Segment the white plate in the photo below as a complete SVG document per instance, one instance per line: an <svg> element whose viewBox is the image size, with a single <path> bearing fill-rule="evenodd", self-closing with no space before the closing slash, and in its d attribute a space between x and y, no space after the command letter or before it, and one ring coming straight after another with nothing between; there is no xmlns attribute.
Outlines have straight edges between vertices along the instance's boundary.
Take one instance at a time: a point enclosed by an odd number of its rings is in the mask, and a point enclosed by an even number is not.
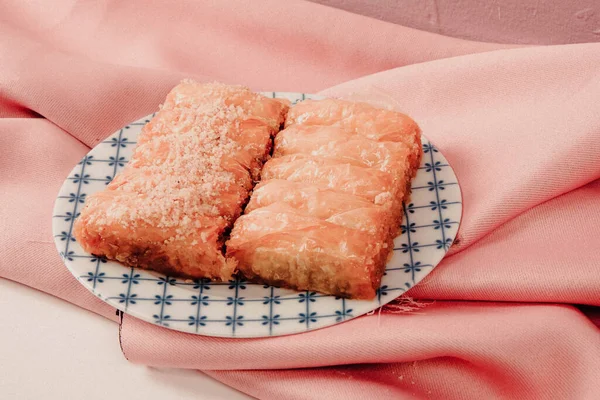
<svg viewBox="0 0 600 400"><path fill-rule="evenodd" d="M87 196L103 189L126 163L131 155L141 128L154 115L150 115L124 127L96 146L77 164L63 184L56 200L53 216L53 232L56 245L67 267L83 285L109 304L126 313L146 321L176 330L197 334L226 337L260 337L293 334L337 324L376 309L404 293L425 277L441 261L456 236L462 213L461 194L456 176L442 154L423 137L423 160L412 186L411 204L406 205L401 235L395 239L394 253L388 265L376 298L371 301L342 299L313 292L301 292L254 284L238 280L227 283L201 281L188 282L148 271L127 267L115 262L103 260L83 251L72 235L73 221L78 216ZM314 96L297 93L267 92L269 96L287 98L293 102Z"/></svg>

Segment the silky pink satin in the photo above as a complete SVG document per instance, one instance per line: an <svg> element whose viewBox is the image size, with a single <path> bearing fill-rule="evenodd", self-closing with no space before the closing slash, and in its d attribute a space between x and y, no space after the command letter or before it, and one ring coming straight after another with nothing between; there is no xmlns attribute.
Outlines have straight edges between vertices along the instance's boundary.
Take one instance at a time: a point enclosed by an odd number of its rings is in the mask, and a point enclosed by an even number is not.
<svg viewBox="0 0 600 400"><path fill-rule="evenodd" d="M464 215L458 238L449 255L409 296L437 301L417 313L369 315L331 328L289 337L249 340L231 340L194 336L162 329L125 316L121 334L122 348L130 361L151 365L201 369L220 380L261 399L362 398L560 398L589 399L600 397L600 331L579 309L557 303L600 305L600 246L597 238L600 222L600 44L522 48L469 42L421 32L305 2L264 1L152 2L57 2L43 10L32 2L0 2L0 213L0 275L67 300L114 320L114 310L86 291L66 270L55 250L50 229L53 200L65 176L90 147L126 123L154 111L168 90L183 77L247 84L255 89L317 92L386 104L411 114L455 168L464 194ZM589 306L585 311L597 320L597 309Z"/></svg>

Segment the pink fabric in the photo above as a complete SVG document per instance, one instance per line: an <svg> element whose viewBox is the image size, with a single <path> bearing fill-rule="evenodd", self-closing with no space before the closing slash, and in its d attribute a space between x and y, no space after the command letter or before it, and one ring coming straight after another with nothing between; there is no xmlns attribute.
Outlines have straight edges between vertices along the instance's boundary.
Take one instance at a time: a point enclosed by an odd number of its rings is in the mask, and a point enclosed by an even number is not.
<svg viewBox="0 0 600 400"><path fill-rule="evenodd" d="M0 3L0 174L0 275L47 292L115 320L114 311L81 287L63 266L51 241L50 218L55 194L71 167L92 146L117 128L154 110L170 88L183 76L248 84L254 88L313 92L332 87L323 93L390 104L412 115L454 166L464 193L464 215L458 241L449 257L421 284L408 293L415 298L438 300L418 313L370 315L334 327L297 336L255 340L231 340L192 336L162 329L125 316L122 326L122 347L129 360L150 365L202 369L218 379L261 399L357 398L600 398L600 331L579 309L557 303L600 305L600 247L596 238L600 221L600 44L523 48L468 42L421 32L305 2L146 2L142 5L117 2L57 2L41 11L35 3L12 1ZM597 320L597 308L585 310Z"/></svg>
<svg viewBox="0 0 600 400"><path fill-rule="evenodd" d="M563 306L468 303L446 303L429 306L423 314L370 316L355 321L353 329L340 326L306 335L305 339L316 343L307 349L306 343L294 337L283 339L277 344L263 342L238 344L238 354L231 354L226 349L218 354L206 353L210 360L214 355L228 360L230 365L247 365L246 355L253 354L256 368L265 367L260 371L212 371L207 373L257 397L296 399L314 398L355 399L547 399L592 399L598 397L598 390L591 382L597 381L599 370L598 329L571 307ZM325 367L310 369L270 370L279 366L296 365L320 365L314 360L326 360L355 364L332 368ZM270 350L272 364L260 363L261 355ZM187 348L194 348L199 343L190 341ZM342 356L349 353L353 349L351 359ZM152 333L141 328L141 334Z"/></svg>

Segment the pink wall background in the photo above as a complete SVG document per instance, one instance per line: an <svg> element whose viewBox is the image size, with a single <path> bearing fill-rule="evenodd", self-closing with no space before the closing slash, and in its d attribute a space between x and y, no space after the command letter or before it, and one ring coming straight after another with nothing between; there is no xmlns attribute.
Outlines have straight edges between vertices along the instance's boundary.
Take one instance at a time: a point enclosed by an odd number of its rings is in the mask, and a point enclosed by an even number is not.
<svg viewBox="0 0 600 400"><path fill-rule="evenodd" d="M561 44L600 41L600 0L373 0L310 0L315 2L409 27L455 37L486 42L528 44Z"/></svg>

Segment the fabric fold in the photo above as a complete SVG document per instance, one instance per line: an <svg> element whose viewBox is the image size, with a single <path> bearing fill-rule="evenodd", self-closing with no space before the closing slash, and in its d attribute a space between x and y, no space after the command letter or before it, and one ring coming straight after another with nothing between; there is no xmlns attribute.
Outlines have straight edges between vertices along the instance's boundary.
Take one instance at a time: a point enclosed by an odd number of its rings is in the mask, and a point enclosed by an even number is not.
<svg viewBox="0 0 600 400"><path fill-rule="evenodd" d="M571 355L580 351L574 349L580 346L600 352L600 336L595 326L578 310L570 306L465 302L437 302L418 311L401 314L377 313L330 327L297 335L252 339L235 339L199 336L162 329L154 329L155 325L124 315L121 335L123 351L129 361L159 367L179 367L207 370L255 370L308 368L335 365L407 362L418 360L451 357L462 359L501 375L508 374L511 369L511 360L530 367L531 360L513 359L514 352L505 350L517 330L522 339L513 346L531 350L542 360L551 360L554 354L558 364L563 356L566 363L572 364ZM585 334L573 340L564 336L570 327L578 326ZM547 323L554 319L566 322L558 326ZM600 361L596 361L595 367L598 372ZM541 335L548 341L539 342ZM149 345L150 337L154 344L160 345ZM485 334L494 331L494 335Z"/></svg>
<svg viewBox="0 0 600 400"><path fill-rule="evenodd" d="M600 178L600 163L598 157L600 142L600 119L595 106L600 98L600 73L600 44L586 44L503 50L482 54L475 54L405 67L372 75L323 91L324 95L371 99L386 103L412 116L418 121L425 135L442 150L458 176L463 193L464 211L459 242L452 251L460 251L508 220L536 205Z"/></svg>
<svg viewBox="0 0 600 400"><path fill-rule="evenodd" d="M89 149L47 120L39 118L0 118L0 148L2 152L0 159L0 169L2 176L0 180L0 277L12 280L48 293L116 321L115 309L97 298L78 282L65 266L55 247L52 235L53 204L60 185L73 167Z"/></svg>

